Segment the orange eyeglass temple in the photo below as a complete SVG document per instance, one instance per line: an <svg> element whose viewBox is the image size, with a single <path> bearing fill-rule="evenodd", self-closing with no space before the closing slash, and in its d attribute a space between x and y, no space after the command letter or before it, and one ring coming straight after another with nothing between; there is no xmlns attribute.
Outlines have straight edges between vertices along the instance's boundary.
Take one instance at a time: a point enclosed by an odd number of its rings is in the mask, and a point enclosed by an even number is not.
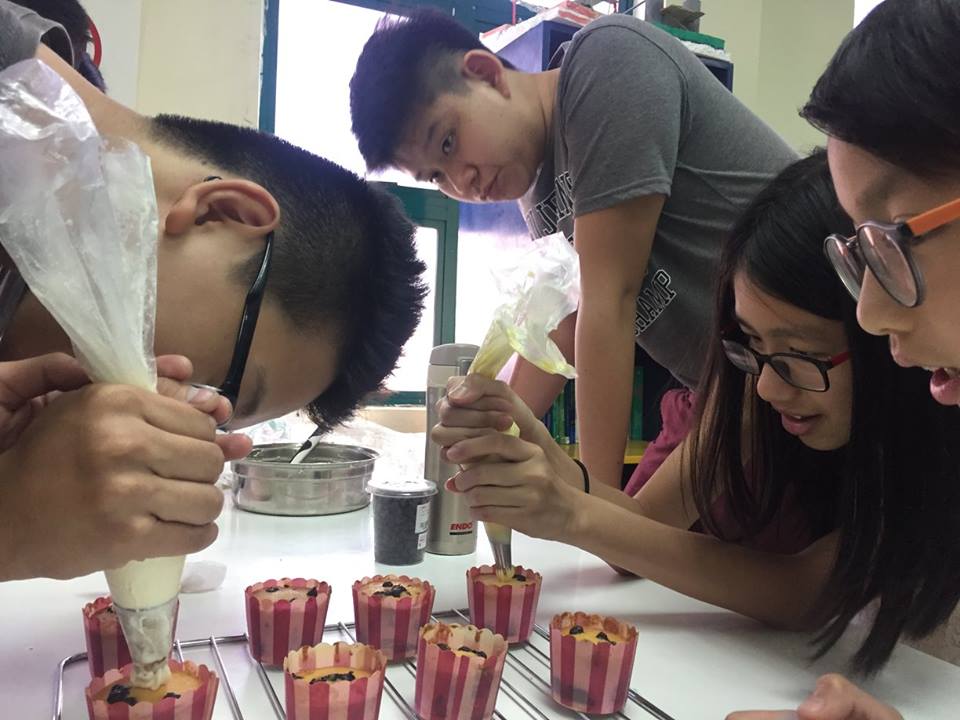
<svg viewBox="0 0 960 720"><path fill-rule="evenodd" d="M925 212L909 220L906 224L915 236L921 236L955 220L960 219L960 198L954 200Z"/></svg>

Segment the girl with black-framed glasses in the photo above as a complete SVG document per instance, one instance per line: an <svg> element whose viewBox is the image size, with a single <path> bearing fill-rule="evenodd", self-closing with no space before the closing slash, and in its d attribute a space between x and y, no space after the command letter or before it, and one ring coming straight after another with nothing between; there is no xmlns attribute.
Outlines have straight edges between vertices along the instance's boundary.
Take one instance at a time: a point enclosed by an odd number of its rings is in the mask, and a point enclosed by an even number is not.
<svg viewBox="0 0 960 720"><path fill-rule="evenodd" d="M714 337L710 340L696 429L635 497L590 483L583 468L571 461L507 386L472 377L449 392L433 435L452 463L482 462L452 480L482 519L504 523L524 533L577 545L619 567L702 600L731 609L777 627L811 631L822 652L834 644L857 614L877 602L882 605L852 663L869 672L881 668L902 633L929 633L950 613L952 589L942 570L960 564L960 552L950 520L960 506L960 462L950 441L960 430L960 416L930 401L923 372L896 366L883 342L858 327L854 304L822 251L822 237L832 232L853 232L832 190L823 151L792 165L757 197L736 226L721 255ZM476 426L505 421L489 408L501 408L519 424L521 438L477 433Z"/></svg>

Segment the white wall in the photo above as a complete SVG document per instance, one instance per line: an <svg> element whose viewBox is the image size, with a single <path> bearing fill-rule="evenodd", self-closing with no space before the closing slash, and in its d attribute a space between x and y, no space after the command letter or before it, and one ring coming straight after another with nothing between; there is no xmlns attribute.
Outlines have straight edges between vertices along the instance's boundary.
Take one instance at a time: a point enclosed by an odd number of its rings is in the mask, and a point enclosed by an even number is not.
<svg viewBox="0 0 960 720"><path fill-rule="evenodd" d="M103 40L102 70L111 95L146 114L177 113L256 126L258 117L263 0L81 0L97 25Z"/></svg>
<svg viewBox="0 0 960 720"><path fill-rule="evenodd" d="M739 98L797 149L804 152L823 142L823 136L797 115L812 88L843 38L854 26L854 0L702 0L702 9L706 14L700 26L702 32L725 38L734 62L734 92Z"/></svg>
<svg viewBox="0 0 960 720"><path fill-rule="evenodd" d="M82 4L95 23L101 36L103 51L100 68L111 96L131 107L137 107L138 97L141 30L141 0L82 0Z"/></svg>

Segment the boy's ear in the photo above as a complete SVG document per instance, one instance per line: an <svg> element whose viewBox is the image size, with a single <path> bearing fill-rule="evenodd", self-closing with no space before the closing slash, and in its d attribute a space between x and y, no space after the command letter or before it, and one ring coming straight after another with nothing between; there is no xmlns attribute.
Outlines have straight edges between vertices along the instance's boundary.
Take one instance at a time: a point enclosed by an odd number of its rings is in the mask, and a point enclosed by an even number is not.
<svg viewBox="0 0 960 720"><path fill-rule="evenodd" d="M171 207L164 221L164 229L167 235L176 236L186 234L191 227L211 222L221 222L252 236L263 236L277 227L280 215L279 205L271 193L257 183L240 179L223 179L217 178L198 182L190 186Z"/></svg>
<svg viewBox="0 0 960 720"><path fill-rule="evenodd" d="M510 98L510 90L506 79L504 66L498 57L489 51L478 49L467 51L463 58L462 73L466 78L479 80L491 86L499 92L506 98Z"/></svg>

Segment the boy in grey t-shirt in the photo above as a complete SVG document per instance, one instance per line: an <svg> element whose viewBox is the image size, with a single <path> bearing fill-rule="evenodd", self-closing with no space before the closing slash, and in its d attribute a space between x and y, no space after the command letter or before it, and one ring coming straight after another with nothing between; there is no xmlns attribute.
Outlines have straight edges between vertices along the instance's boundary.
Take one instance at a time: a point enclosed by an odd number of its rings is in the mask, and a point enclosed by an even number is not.
<svg viewBox="0 0 960 720"><path fill-rule="evenodd" d="M424 11L407 20L383 22L365 46L351 84L353 128L369 167L396 166L419 178L433 180L446 195L472 202L517 199L534 238L560 230L574 242L581 259L582 299L574 330L572 318L558 329L557 341L569 358L575 352L578 375L578 432L582 456L596 481L618 485L629 416L634 340L689 388L697 384L706 341L712 330L713 284L720 243L750 199L797 155L767 126L731 95L679 41L643 21L621 14L598 19L577 33L554 68L542 73L520 73L483 48L477 39L448 16ZM533 367L520 363L511 383L538 414L544 411L562 385L543 379Z"/></svg>

